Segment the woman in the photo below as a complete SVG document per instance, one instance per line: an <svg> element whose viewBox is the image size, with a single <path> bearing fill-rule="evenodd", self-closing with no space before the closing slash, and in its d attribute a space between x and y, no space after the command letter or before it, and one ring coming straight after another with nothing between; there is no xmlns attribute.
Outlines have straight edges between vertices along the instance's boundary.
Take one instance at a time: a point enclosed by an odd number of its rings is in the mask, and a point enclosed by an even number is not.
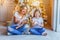
<svg viewBox="0 0 60 40"><path fill-rule="evenodd" d="M13 35L20 35L24 33L24 30L25 32L27 28L25 27L29 26L25 24L27 24L28 17L26 16L27 10L27 8L25 5L21 6L19 7L18 5L16 9L17 9L14 15L14 16L13 20L14 18L13 23L11 26L11 27L8 28L8 32L9 32Z"/></svg>

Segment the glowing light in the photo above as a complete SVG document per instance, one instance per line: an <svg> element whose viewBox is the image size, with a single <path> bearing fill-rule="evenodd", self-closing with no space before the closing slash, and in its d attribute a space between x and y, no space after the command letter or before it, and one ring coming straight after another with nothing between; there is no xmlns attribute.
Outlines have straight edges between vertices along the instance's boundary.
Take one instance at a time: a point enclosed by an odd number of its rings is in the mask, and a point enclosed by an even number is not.
<svg viewBox="0 0 60 40"><path fill-rule="evenodd" d="M31 5L35 6L39 6L40 4L40 2L38 1L34 1L34 3L33 1Z"/></svg>
<svg viewBox="0 0 60 40"><path fill-rule="evenodd" d="M3 5L4 1L5 0L0 0L0 5Z"/></svg>

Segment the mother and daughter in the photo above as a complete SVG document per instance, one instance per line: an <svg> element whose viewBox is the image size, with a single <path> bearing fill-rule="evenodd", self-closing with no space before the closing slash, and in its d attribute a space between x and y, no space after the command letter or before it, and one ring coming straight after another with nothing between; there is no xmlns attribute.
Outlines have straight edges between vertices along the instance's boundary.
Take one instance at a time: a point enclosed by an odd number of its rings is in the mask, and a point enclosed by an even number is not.
<svg viewBox="0 0 60 40"><path fill-rule="evenodd" d="M47 32L46 34L43 22L43 18L41 17L41 13L39 9L36 9L33 14L34 14L32 19L31 20L32 26L31 24L32 27L29 26L28 22L29 18L27 14L26 16L27 12L27 8L24 4L24 6L20 6L20 8L18 8L18 9L14 14L13 18L13 22L11 26L9 27L8 28L8 32L12 34L10 35L21 35L25 33L27 34L40 35L45 35L43 36L47 35ZM29 30L28 31L28 29L29 29Z"/></svg>

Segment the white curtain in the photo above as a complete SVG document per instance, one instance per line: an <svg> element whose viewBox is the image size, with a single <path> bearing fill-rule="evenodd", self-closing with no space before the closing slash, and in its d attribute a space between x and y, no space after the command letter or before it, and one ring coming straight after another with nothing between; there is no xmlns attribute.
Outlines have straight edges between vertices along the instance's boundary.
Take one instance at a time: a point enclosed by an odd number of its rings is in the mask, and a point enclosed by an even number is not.
<svg viewBox="0 0 60 40"><path fill-rule="evenodd" d="M2 21L11 20L13 13L14 7L15 9L15 4L13 0L4 0L4 3L0 3L0 21ZM0 0L0 1L1 1L2 0ZM1 4L2 4L2 5L1 6Z"/></svg>

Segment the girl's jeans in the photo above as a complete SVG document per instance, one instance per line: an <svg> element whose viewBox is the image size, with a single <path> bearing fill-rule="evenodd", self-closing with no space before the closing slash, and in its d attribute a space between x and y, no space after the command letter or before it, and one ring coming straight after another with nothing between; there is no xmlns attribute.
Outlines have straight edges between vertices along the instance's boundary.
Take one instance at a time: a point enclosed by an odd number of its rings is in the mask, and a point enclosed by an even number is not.
<svg viewBox="0 0 60 40"><path fill-rule="evenodd" d="M37 28L38 26L34 26L33 28L30 29L30 33L34 35L42 35L43 32L45 32L45 28L42 27L41 28ZM36 27L35 29L34 27ZM40 26L39 27L40 27Z"/></svg>

